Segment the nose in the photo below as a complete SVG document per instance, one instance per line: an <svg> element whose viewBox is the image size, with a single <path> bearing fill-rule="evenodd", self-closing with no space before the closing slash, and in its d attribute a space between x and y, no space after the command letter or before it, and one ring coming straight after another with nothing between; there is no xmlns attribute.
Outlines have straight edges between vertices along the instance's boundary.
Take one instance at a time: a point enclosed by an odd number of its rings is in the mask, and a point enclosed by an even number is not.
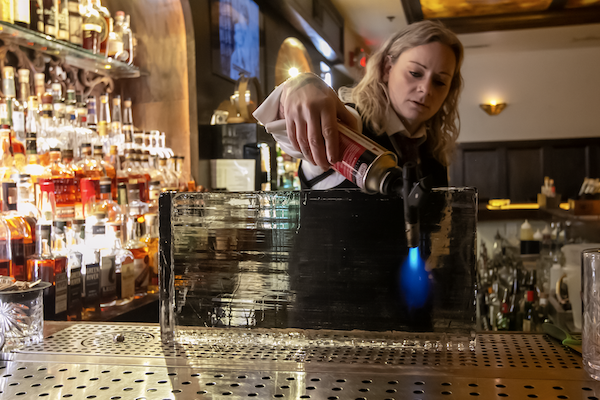
<svg viewBox="0 0 600 400"><path fill-rule="evenodd" d="M426 95L430 92L433 84L431 80L427 79L423 79L420 83L418 88L420 92L424 93Z"/></svg>

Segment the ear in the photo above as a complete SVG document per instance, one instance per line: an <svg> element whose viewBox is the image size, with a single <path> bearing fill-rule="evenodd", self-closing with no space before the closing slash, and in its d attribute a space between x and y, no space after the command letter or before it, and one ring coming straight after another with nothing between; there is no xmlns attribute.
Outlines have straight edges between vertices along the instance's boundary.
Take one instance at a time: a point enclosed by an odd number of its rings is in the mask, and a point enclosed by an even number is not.
<svg viewBox="0 0 600 400"><path fill-rule="evenodd" d="M388 84L390 72L393 65L392 61L390 56L389 55L385 57L385 61L384 61L382 78L384 83Z"/></svg>

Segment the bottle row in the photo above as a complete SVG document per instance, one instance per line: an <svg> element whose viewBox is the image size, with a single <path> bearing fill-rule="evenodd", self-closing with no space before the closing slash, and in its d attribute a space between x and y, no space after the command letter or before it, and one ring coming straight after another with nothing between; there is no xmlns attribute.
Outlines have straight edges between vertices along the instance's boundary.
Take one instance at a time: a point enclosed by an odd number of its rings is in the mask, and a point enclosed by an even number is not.
<svg viewBox="0 0 600 400"><path fill-rule="evenodd" d="M121 11L117 11L113 20L109 10L101 4L101 0L0 0L0 20L9 23L79 46L96 54L101 54L133 65L135 38L130 26L130 16Z"/></svg>

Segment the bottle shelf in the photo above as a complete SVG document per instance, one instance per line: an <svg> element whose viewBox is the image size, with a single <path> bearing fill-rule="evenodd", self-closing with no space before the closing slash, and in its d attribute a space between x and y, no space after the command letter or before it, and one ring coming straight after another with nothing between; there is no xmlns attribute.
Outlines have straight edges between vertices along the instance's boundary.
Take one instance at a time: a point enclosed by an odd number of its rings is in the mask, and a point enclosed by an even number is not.
<svg viewBox="0 0 600 400"><path fill-rule="evenodd" d="M5 41L14 43L25 48L29 48L53 56L61 57L68 64L104 76L108 76L114 79L127 78L135 78L141 75L139 68L117 60L93 53L80 47L64 41L56 39L50 36L11 24L6 22L0 21L0 39Z"/></svg>

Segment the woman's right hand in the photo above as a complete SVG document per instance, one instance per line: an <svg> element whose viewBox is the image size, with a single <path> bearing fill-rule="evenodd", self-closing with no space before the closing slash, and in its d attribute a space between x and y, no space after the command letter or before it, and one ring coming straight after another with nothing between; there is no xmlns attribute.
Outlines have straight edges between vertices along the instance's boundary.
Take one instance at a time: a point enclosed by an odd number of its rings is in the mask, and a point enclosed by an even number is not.
<svg viewBox="0 0 600 400"><path fill-rule="evenodd" d="M347 110L334 91L323 81L312 73L306 73L291 79L287 82L280 99L280 117L285 118L288 138L295 149L303 154L304 159L327 170L335 163L339 161L339 137L337 125L338 118L350 127L355 129L357 121L353 114Z"/></svg>

